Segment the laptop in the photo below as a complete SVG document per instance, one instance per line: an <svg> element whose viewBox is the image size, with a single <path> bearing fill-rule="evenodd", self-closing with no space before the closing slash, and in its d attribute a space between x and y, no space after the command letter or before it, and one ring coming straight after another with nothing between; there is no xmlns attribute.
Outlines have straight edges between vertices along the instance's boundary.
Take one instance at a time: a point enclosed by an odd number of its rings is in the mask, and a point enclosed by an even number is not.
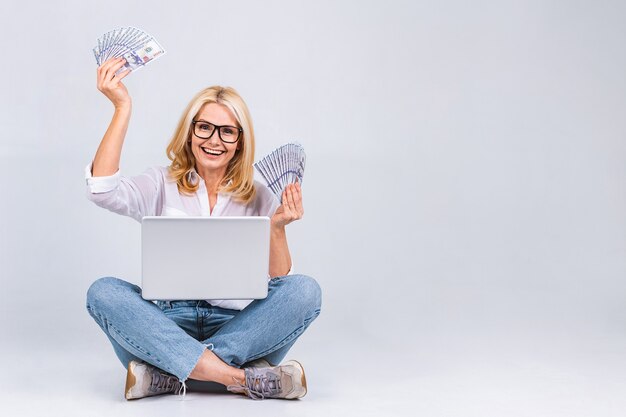
<svg viewBox="0 0 626 417"><path fill-rule="evenodd" d="M142 219L142 297L147 300L199 300L222 299L261 299L267 297L268 283L270 235L270 217L185 217L147 216Z"/></svg>

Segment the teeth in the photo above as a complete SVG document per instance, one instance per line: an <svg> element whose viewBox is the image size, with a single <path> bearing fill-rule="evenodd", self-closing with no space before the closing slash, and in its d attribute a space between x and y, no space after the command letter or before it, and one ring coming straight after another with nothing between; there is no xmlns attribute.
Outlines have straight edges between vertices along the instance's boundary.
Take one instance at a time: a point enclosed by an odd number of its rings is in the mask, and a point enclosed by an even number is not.
<svg viewBox="0 0 626 417"><path fill-rule="evenodd" d="M223 151L219 151L213 150L206 148L201 148L204 152L213 155L220 155L225 152Z"/></svg>

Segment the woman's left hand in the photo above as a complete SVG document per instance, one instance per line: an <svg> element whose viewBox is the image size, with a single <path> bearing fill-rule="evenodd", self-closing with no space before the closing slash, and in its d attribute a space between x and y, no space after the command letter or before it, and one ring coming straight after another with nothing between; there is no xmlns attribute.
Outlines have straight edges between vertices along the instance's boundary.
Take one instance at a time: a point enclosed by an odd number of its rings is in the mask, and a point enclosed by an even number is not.
<svg viewBox="0 0 626 417"><path fill-rule="evenodd" d="M302 201L302 195L300 183L296 182L288 185L283 192L282 198L282 202L271 219L271 226L281 228L295 220L302 219L304 212Z"/></svg>

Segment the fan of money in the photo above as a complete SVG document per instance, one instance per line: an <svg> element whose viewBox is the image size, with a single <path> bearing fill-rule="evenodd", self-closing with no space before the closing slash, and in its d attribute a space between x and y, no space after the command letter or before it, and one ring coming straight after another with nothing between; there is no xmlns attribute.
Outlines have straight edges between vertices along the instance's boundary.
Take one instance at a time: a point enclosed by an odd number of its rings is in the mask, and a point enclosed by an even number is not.
<svg viewBox="0 0 626 417"><path fill-rule="evenodd" d="M134 71L144 66L165 53L163 47L150 35L143 30L132 27L124 27L107 32L97 40L97 45L93 50L94 55L99 66L108 59L113 58L123 57L126 61L125 65L116 72L116 74L127 69Z"/></svg>
<svg viewBox="0 0 626 417"><path fill-rule="evenodd" d="M304 149L300 144L294 143L288 143L277 148L258 162L254 163L254 166L263 177L271 191L282 201L282 194L287 185L297 181L302 183L303 179L306 157Z"/></svg>

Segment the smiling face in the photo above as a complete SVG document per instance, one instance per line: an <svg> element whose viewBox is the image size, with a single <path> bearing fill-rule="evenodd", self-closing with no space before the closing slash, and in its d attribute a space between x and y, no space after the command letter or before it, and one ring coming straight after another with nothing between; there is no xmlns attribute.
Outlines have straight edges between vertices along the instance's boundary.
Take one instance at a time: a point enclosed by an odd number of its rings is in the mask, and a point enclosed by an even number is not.
<svg viewBox="0 0 626 417"><path fill-rule="evenodd" d="M193 134L194 126L192 126L191 145L192 152L196 160L196 171L206 180L207 178L224 177L229 163L236 154L241 145L243 133L236 143L228 143L221 141L217 129L209 139L202 139ZM224 126L225 125L238 127L239 125L235 117L227 107L221 104L215 103L206 103L200 110L198 114L194 119L201 129L208 125L202 125L200 121L208 122L214 125Z"/></svg>

